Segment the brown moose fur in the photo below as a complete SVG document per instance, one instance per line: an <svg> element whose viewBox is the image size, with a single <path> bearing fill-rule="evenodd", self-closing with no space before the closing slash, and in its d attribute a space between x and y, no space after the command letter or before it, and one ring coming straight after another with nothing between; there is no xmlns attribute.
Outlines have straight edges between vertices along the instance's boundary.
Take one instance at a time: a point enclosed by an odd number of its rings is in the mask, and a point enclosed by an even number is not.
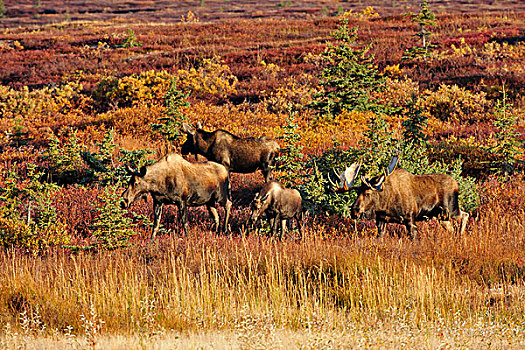
<svg viewBox="0 0 525 350"><path fill-rule="evenodd" d="M165 204L176 204L179 209L179 215L185 234L187 234L188 228L187 207L206 205L215 223L215 230L219 231L219 216L214 204L219 203L225 208L225 217L221 227L221 231L227 231L231 207L229 173L225 167L217 163L212 162L190 163L179 155L171 152L153 164L141 168L140 172L133 173L128 186L123 195L123 207L127 208L135 200L148 194L153 197L154 225L151 239L154 239L159 229L162 211Z"/></svg>
<svg viewBox="0 0 525 350"><path fill-rule="evenodd" d="M453 229L450 220L455 219L460 221L460 234L464 232L467 220L468 214L460 210L458 199L459 189L458 183L450 176L443 174L414 175L404 169L398 168L385 180L383 176L376 177L368 181L372 188L365 184L358 188L358 196L352 208L352 214L354 218L363 215L370 219L375 219L379 236L388 222L405 224L410 235L414 236L416 232L415 222L436 218L442 221L447 229ZM378 191L376 187L382 187Z"/></svg>
<svg viewBox="0 0 525 350"><path fill-rule="evenodd" d="M295 218L297 226L302 237L302 230L301 226L302 216L302 199L300 194L297 190L284 188L278 181L270 181L265 184L261 190L256 196L252 204L252 212L249 221L250 225L255 225L263 213L265 212L272 228L272 234L276 236L280 223L281 231L279 238L281 238L285 230L287 219Z"/></svg>
<svg viewBox="0 0 525 350"><path fill-rule="evenodd" d="M187 135L187 141L182 145L181 152L184 156L190 153L203 155L209 160L219 163L223 165L232 172L243 173L250 173L260 169L262 172L266 182L272 179L272 171L271 167L280 149L278 143L272 138L265 136L258 138L241 138L226 131L219 129L212 132L205 131L200 128L195 128L189 124L183 123L183 130Z"/></svg>

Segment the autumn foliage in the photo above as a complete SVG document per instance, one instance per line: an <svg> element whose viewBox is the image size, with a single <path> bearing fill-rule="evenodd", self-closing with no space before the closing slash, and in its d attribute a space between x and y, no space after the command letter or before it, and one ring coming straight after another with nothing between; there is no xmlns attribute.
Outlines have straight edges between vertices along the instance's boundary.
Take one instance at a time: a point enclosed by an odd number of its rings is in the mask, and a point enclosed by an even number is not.
<svg viewBox="0 0 525 350"><path fill-rule="evenodd" d="M370 7L351 2L319 6L316 2L268 4L247 4L243 12L230 12L221 1L203 1L200 8L170 10L162 23L147 16L165 5L141 0L136 19L121 15L106 21L89 19L89 11L57 12L22 1L17 9L6 1L6 20L0 32L0 240L1 247L0 322L24 328L19 315L39 320L62 333L69 325L95 343L101 326L112 332L157 332L169 330L229 329L249 319L265 329L344 329L349 322L361 326L402 323L412 329L428 327L438 335L441 324L458 331L460 321L473 327L496 322L501 328L516 326L523 335L525 251L523 199L525 88L524 11L472 11L468 17L447 6L437 10L430 1L428 7L436 13L431 39L434 45L422 55L406 58L406 50L417 45L419 27L386 1ZM208 232L211 222L203 208L192 209L189 237L182 236L175 207L166 208L159 242L147 244L152 214L151 199L136 202L128 212L118 208L119 196L127 181L126 164L138 168L179 147L183 137L176 130L182 120L203 125L204 130L224 129L242 137L267 135L277 139L283 150L274 174L289 186L301 187L308 212L303 242L290 238L279 241L246 229L250 201L263 184L261 174L232 174L232 237L218 237ZM341 215L351 203L351 197L332 194L326 175L360 157L371 171L378 171L395 149L402 149L408 166L428 170L444 169L462 178L469 187L471 215L466 236L451 235L434 221L420 224L420 239L410 241L401 225L389 224L390 235L376 239L373 221L354 221ZM352 36L344 54L357 62L351 71L338 62L342 25ZM94 6L89 10L105 18L115 9ZM312 198L328 202L333 210L312 202ZM411 11L418 12L417 2L406 2ZM88 329L88 311L94 323ZM337 87L351 87L353 94ZM62 15L63 21L47 22ZM476 1L490 9L492 4Z"/></svg>

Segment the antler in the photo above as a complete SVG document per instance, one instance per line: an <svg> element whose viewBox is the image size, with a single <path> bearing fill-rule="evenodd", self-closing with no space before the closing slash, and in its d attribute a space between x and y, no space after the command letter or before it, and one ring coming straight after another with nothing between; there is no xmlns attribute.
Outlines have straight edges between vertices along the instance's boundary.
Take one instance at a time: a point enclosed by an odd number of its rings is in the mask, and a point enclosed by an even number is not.
<svg viewBox="0 0 525 350"><path fill-rule="evenodd" d="M382 191L382 187L384 183L393 172L395 169L397 165L399 158L399 153L393 156L393 157L386 168L384 169L382 178L378 183L373 186L369 186L372 188L376 190L377 191Z"/></svg>
<svg viewBox="0 0 525 350"><path fill-rule="evenodd" d="M126 164L125 167L126 172L131 175L135 174L136 172L135 170L131 168L129 164Z"/></svg>
<svg viewBox="0 0 525 350"><path fill-rule="evenodd" d="M333 169L334 172L339 173L340 183L341 184L337 185L330 179L329 174L328 177L329 181L331 182L334 187L336 187L336 192L342 192L351 190L356 177L360 169L361 163L353 163L349 168L348 166L344 172L337 172Z"/></svg>
<svg viewBox="0 0 525 350"><path fill-rule="evenodd" d="M399 159L399 154L397 154L394 156L393 157L385 170L386 176L387 177L394 171Z"/></svg>
<svg viewBox="0 0 525 350"><path fill-rule="evenodd" d="M364 176L361 176L361 180L364 185L370 188L374 188L370 183L368 179Z"/></svg>
<svg viewBox="0 0 525 350"><path fill-rule="evenodd" d="M330 176L328 172L327 177L329 181L332 185L334 187L338 188L341 186L337 184L330 178ZM336 169L332 168L332 172L333 170L335 174L339 174L341 172L334 170Z"/></svg>
<svg viewBox="0 0 525 350"><path fill-rule="evenodd" d="M349 167L345 170L344 177L344 184L345 190L349 190L353 184L359 172L361 165L360 161L359 163L354 163Z"/></svg>

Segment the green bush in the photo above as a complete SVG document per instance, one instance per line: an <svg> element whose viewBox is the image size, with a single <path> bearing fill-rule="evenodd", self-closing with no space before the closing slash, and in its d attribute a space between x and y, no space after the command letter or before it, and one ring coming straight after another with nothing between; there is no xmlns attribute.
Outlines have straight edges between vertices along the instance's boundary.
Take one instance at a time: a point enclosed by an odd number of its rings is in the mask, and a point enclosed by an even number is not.
<svg viewBox="0 0 525 350"><path fill-rule="evenodd" d="M0 245L7 247L17 247L35 253L39 252L48 247L67 244L70 238L67 229L66 224L59 220L52 201L53 194L59 189L56 185L38 181L44 173L36 171L36 165L27 165L27 181L21 181L20 177L13 169L7 173L5 186L0 189Z"/></svg>
<svg viewBox="0 0 525 350"><path fill-rule="evenodd" d="M4 18L6 16L7 10L6 10L4 2L1 0L0 1L0 18Z"/></svg>
<svg viewBox="0 0 525 350"><path fill-rule="evenodd" d="M94 145L99 148L94 152L88 151L85 146L83 150L77 135L77 131L73 129L62 143L55 135L52 135L49 141L49 147L43 158L46 162L48 180L61 184L85 183L98 182L102 184L124 182L129 179L129 175L126 170L126 165L138 168L153 161L147 158L153 151L141 149L130 151L118 148L114 140L115 136L113 130L109 130L105 133L103 141Z"/></svg>
<svg viewBox="0 0 525 350"><path fill-rule="evenodd" d="M419 24L419 31L411 36L416 37L421 40L421 46L416 46L406 49L403 59L416 59L419 57L425 58L430 56L431 52L438 46L431 43L429 39L431 36L433 34L426 29L430 26L437 26L434 13L428 8L428 1L424 0L420 3L421 11L417 14L412 13L406 14L412 17L412 21Z"/></svg>
<svg viewBox="0 0 525 350"><path fill-rule="evenodd" d="M523 147L524 142L519 138L520 134L516 128L518 125L518 115L511 112L511 106L507 104L505 89L503 87L503 97L501 101L497 101L495 112L496 119L493 125L498 129L494 136L496 143L491 152L500 156L500 160L492 164L498 173L502 173L506 175L514 172L520 168L523 170L524 164L520 157L524 154Z"/></svg>
<svg viewBox="0 0 525 350"><path fill-rule="evenodd" d="M102 184L112 184L125 182L129 179L129 175L126 169L126 165L136 169L153 161L146 158L154 152L152 151L143 149L139 149L130 151L122 149L115 151L118 148L114 141L114 130L109 130L105 133L103 142L94 144L98 147L98 151L92 153L86 149L80 153L88 168L88 172L91 177L90 181L96 181Z"/></svg>
<svg viewBox="0 0 525 350"><path fill-rule="evenodd" d="M359 150L352 148L346 150L336 147L317 156L311 155L305 166L306 173L301 184L296 187L302 195L303 201L303 207L314 215L318 215L322 213L329 215L339 215L345 217L350 215L351 206L356 197L354 191L338 194L333 191L334 189L330 182L328 177L335 182L338 178L338 172L351 164L360 158L362 154Z"/></svg>
<svg viewBox="0 0 525 350"><path fill-rule="evenodd" d="M172 79L169 89L163 98L163 101L166 112L166 117L159 118L158 123L150 124L153 131L161 134L169 142L178 145L183 139L184 134L181 130L182 123L190 121L187 117L182 114L181 109L190 105L187 99L190 93L184 93L180 90L177 89L176 81Z"/></svg>
<svg viewBox="0 0 525 350"><path fill-rule="evenodd" d="M304 160L303 162L304 155L302 152L303 146L300 144L301 136L297 129L299 128L295 122L295 114L297 113L291 111L291 105L289 115L283 128L283 135L278 138L281 142L282 147L279 156L276 158L277 170L283 173L279 176L279 180L285 187L291 185L296 185L298 180L301 178L304 168Z"/></svg>
<svg viewBox="0 0 525 350"><path fill-rule="evenodd" d="M86 171L85 165L82 156L82 151L80 141L75 130L69 130L69 134L64 142L61 142L58 137L52 134L49 139L49 147L43 158L47 162L48 176L49 180L60 183L80 183L89 181L90 175Z"/></svg>
<svg viewBox="0 0 525 350"><path fill-rule="evenodd" d="M124 41L121 45L122 48L126 48L141 47L143 44L137 40L136 34L135 33L132 29L128 28L126 32L126 37Z"/></svg>
<svg viewBox="0 0 525 350"><path fill-rule="evenodd" d="M128 246L129 239L136 233L133 229L136 225L132 218L128 217L128 211L120 208L121 198L118 192L119 185L111 185L104 188L104 191L101 197L102 202L98 204L94 211L98 214L90 227L93 231L93 235L94 241L93 245L87 248L94 248L100 250L111 250Z"/></svg>

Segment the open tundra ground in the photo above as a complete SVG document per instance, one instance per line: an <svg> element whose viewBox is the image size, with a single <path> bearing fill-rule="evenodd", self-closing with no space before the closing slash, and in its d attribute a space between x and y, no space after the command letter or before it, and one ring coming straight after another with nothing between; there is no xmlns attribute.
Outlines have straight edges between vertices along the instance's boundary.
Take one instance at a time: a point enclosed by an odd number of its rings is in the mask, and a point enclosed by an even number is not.
<svg viewBox="0 0 525 350"><path fill-rule="evenodd" d="M199 1L69 1L67 6L55 1L3 1L5 14L0 23L0 347L10 349L152 349L259 349L420 348L437 349L525 349L525 190L523 145L525 122L525 9L521 1L429 1L437 25L427 27L436 46L424 58L404 60L406 50L418 44L418 24L402 14L421 11L417 1ZM302 188L308 213L302 241L294 230L281 241L246 227L251 200L263 184L261 173L231 175L233 204L230 235L214 235L205 209L190 209L190 234L182 235L175 206L166 208L162 220L164 227L154 243L150 243L152 200L134 202L129 211L121 212L116 204L125 184L123 165L178 150L185 137L168 142L163 134L152 130L167 116L203 123L206 130L222 128L242 136L266 135L277 138L292 165L275 169L276 177ZM312 188L314 170L310 158L321 168L333 149L367 150L378 158L394 146L380 137L400 139L411 114L426 118L422 131L429 142L416 158L451 164L462 158L461 175L472 177L461 184L470 191L460 205L472 207L465 235L452 234L435 221L420 223L417 239L408 237L403 226L390 224L386 235L376 238L374 221L352 219L306 202L314 197L339 209L353 197L338 201L328 184ZM370 93L375 102L387 103L402 110L384 117L386 131L373 129L374 111L345 110L331 117L321 116L308 106L322 90L319 77L323 63L321 56L346 10L349 27L358 27L357 48L368 44L384 88ZM174 94L173 79L182 92Z"/></svg>

